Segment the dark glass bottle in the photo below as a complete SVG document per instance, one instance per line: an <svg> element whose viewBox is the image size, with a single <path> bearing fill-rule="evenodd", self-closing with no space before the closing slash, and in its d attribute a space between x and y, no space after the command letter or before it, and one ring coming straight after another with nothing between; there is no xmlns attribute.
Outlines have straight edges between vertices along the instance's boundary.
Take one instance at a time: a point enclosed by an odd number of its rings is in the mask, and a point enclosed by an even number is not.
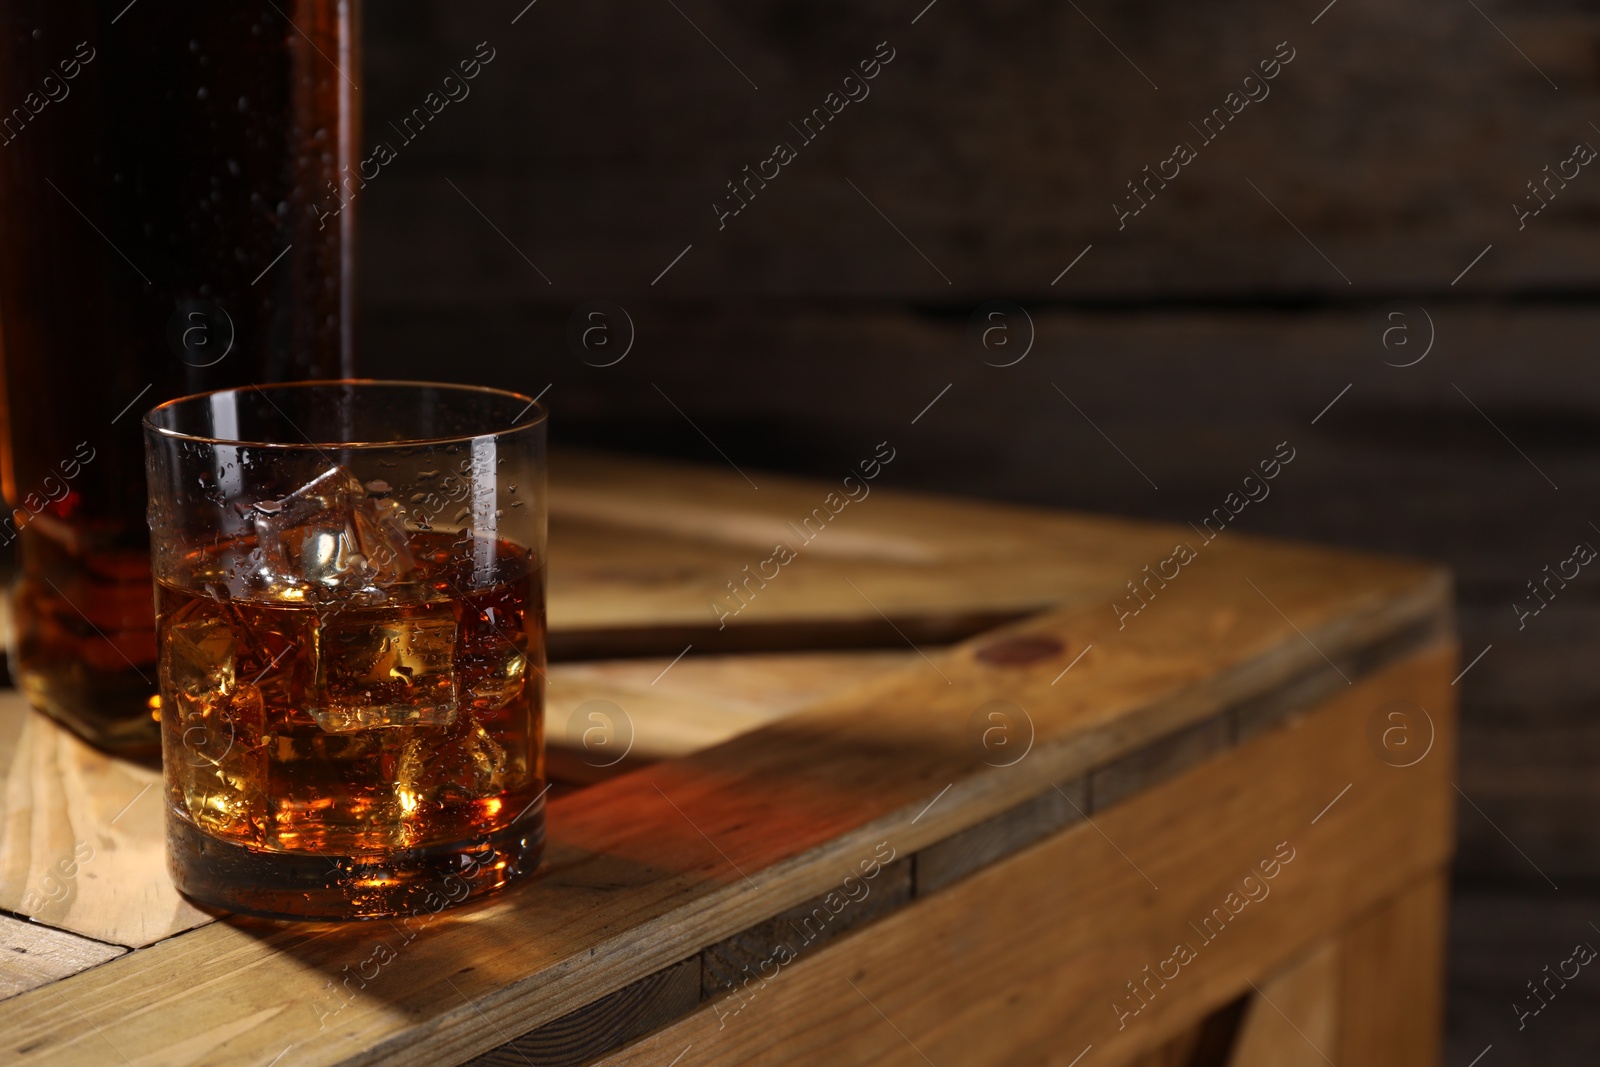
<svg viewBox="0 0 1600 1067"><path fill-rule="evenodd" d="M159 751L159 704L140 422L142 411L178 395L261 382L352 375L353 209L338 211L341 170L355 162L359 135L359 12L356 0L280 0L276 5L196 3L179 0L0 0L0 441L0 484L12 516L0 519L0 546L15 541L19 557L10 656L12 675L32 702L101 746L133 756Z"/></svg>

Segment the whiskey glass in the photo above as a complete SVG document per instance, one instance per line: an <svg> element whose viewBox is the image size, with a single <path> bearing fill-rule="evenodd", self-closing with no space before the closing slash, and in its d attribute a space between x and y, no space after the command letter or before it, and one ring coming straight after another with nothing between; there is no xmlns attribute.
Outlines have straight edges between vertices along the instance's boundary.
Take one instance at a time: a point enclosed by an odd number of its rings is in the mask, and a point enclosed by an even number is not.
<svg viewBox="0 0 1600 1067"><path fill-rule="evenodd" d="M144 416L170 870L179 890L205 905L271 917L313 919L376 917L438 908L497 890L537 865L543 842L543 684L545 656L545 410L528 397L492 389L427 383L346 380L257 386L200 394L162 404Z"/></svg>

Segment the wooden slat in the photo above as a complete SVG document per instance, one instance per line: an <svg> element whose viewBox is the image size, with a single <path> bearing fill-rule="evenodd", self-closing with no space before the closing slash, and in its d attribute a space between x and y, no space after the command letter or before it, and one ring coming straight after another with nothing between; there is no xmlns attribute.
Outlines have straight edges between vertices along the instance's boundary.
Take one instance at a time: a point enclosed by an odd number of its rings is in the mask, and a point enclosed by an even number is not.
<svg viewBox="0 0 1600 1067"><path fill-rule="evenodd" d="M1137 1055L1126 1061L1123 1067L1232 1067L1229 1061L1247 1005L1246 997L1241 997L1213 1011L1202 1020L1157 1048Z"/></svg>
<svg viewBox="0 0 1600 1067"><path fill-rule="evenodd" d="M944 646L1029 616L1045 605L1036 603L1025 607L982 608L971 611L918 608L901 615L865 617L828 616L752 621L738 626L718 627L711 622L629 626L607 626L576 630L554 630L548 635L550 655L565 661L670 656L690 646L703 654L746 654L781 653L797 650L878 650L908 641L919 646Z"/></svg>
<svg viewBox="0 0 1600 1067"><path fill-rule="evenodd" d="M1318 1067L1328 1062L1367 1062L1344 1060L1339 1042L1340 979L1341 973L1337 939L1333 937L1267 980L1258 983L1259 992L1253 991L1232 1058L1226 1067ZM1432 1061L1416 1060L1417 1065Z"/></svg>
<svg viewBox="0 0 1600 1067"><path fill-rule="evenodd" d="M701 960L696 956L637 981L569 1015L538 1028L468 1062L471 1067L575 1067L687 1013L697 1005L701 996Z"/></svg>
<svg viewBox="0 0 1600 1067"><path fill-rule="evenodd" d="M210 916L183 900L167 878L160 770L105 757L48 718L30 710L19 693L0 693L0 897L0 906L59 928L111 943L137 948L210 921Z"/></svg>
<svg viewBox="0 0 1600 1067"><path fill-rule="evenodd" d="M481 1053L497 1042L482 1019L513 1035L563 1015L826 889L888 836L907 852L948 836L1157 739L1253 698L1363 647L1444 612L1448 588L1436 571L1414 565L1238 539L1217 543L1134 624L1119 632L1099 595L974 641L711 749L614 780L551 803L547 862L540 877L499 899L413 924L423 932L401 943L374 987L347 1003L333 999L331 976L368 958L379 927L283 928L244 922L217 923L64 983L123 1052L193 1063L210 1054L272 1058L293 1041L298 1063L429 1063ZM38 1060L73 1062L100 1055L51 1003L27 993L0 1007L0 1029ZM993 768L967 735L972 712L998 692L1029 711L1037 733L1030 755L1013 767ZM1089 522L1057 551L1113 559L1133 542L1161 543L1165 532ZM978 654L991 642L1029 634L1054 642L1064 653L1020 666L990 663ZM1068 653L1096 646L1058 686ZM174 1028L196 1035L177 1052L169 1045ZM1246 575L1277 605L1264 603Z"/></svg>
<svg viewBox="0 0 1600 1067"><path fill-rule="evenodd" d="M809 543L797 529L840 486L762 473L758 492L731 470L693 468L629 457L567 451L554 459L551 470L552 558L562 561L550 579L550 628L558 635L676 625L718 631L717 603L730 612L742 603L726 586L759 571L781 541L798 554L763 585L751 580L744 609L724 620L729 631L764 624L871 625L889 642L897 637L883 615L897 620L929 615L1029 613L1092 589L1107 596L1116 587L1108 572L1137 569L1153 552L1170 553L1172 532L1160 528L1003 505L973 506L935 497L889 492L869 482L870 495L844 507Z"/></svg>
<svg viewBox="0 0 1600 1067"><path fill-rule="evenodd" d="M1376 908L1353 925L1340 939L1338 1062L1393 1067L1438 1063L1442 1048L1444 948L1448 907L1448 874L1441 870L1417 882L1406 892Z"/></svg>
<svg viewBox="0 0 1600 1067"><path fill-rule="evenodd" d="M1394 894L1441 869L1448 860L1454 721L1449 709L1453 656L1437 647L1344 690L1319 711L1167 782L1064 832L916 904L781 972L742 1015L724 1025L714 1004L602 1061L605 1067L665 1064L692 1044L696 1064L924 1064L1066 1063L1092 1044L1095 1056L1111 1064L1156 1049L1351 923ZM1439 750L1402 773L1374 759L1363 734L1371 709L1391 699L1410 699L1439 709ZM1294 850L1259 901L1248 904L1207 943L1189 925L1223 904L1281 843ZM1175 942L1196 945L1195 958L1150 994L1138 1014L1119 1020L1114 1003L1138 1003L1125 985L1173 954ZM1389 1009L1365 1034L1377 1043L1405 1008L1396 983L1388 982ZM1440 946L1423 938L1409 944L1436 968ZM1426 1058L1367 1060L1351 1054L1337 1063L1427 1063ZM1320 810L1348 784L1349 791L1331 810Z"/></svg>
<svg viewBox="0 0 1600 1067"><path fill-rule="evenodd" d="M122 947L91 940L38 924L19 921L7 916L0 916L0 1000L44 986L122 955L126 950Z"/></svg>
<svg viewBox="0 0 1600 1067"><path fill-rule="evenodd" d="M1241 998L1214 1011L1203 1020L1158 1048L1138 1055L1126 1061L1121 1067L1230 1067L1227 1061L1245 1009L1245 999Z"/></svg>
<svg viewBox="0 0 1600 1067"><path fill-rule="evenodd" d="M902 651L773 654L738 656L699 656L691 653L675 663L671 657L552 665L548 670L546 737L548 745L568 750L597 770L621 754L631 731L630 757L637 763L687 755L786 716L814 702L908 664L917 654L909 649ZM585 706L591 701L604 701L616 707ZM602 718L589 719L591 710Z"/></svg>
<svg viewBox="0 0 1600 1067"><path fill-rule="evenodd" d="M1597 99L1589 50L1599 28L1592 11L1550 2L1485 7L1493 26L1469 6L1398 2L1292 14L1263 0L1239 4L1224 21L1182 3L1141 10L1023 0L1001 11L936 7L910 26L919 8L801 13L783 20L731 2L698 4L688 23L671 10L627 20L609 3L549 11L494 42L499 58L413 143L374 123L406 161L363 190L363 291L372 320L409 303L449 304L469 329L481 307L553 295L569 308L601 287L611 296L642 293L690 242L694 248L654 288L687 300L711 295L899 298L963 301L1052 294L1051 283L1088 242L1096 246L1054 291L1128 298L1189 294L1409 291L1446 285L1488 241L1503 260L1481 264L1461 286L1588 286L1597 273L1590 218L1600 191L1580 177L1521 233L1510 204L1584 138ZM372 115L406 116L499 20L435 0L400 12L374 7L368 79ZM883 40L898 54L810 145L793 129ZM1195 128L1283 42L1296 50L1291 61L1210 144ZM790 142L799 156L723 226L711 206L771 154L776 141ZM1181 141L1199 153L1167 187L1141 191L1154 202L1120 230L1112 202L1139 203L1127 186L1156 171ZM449 174L496 225L485 224L442 180ZM1250 179L1316 246L1305 242L1245 180ZM537 140L506 138L513 123L540 130ZM772 380L742 373L752 394ZM1391 122L1360 121L1381 110Z"/></svg>
<svg viewBox="0 0 1600 1067"><path fill-rule="evenodd" d="M151 768L103 757L45 717L31 711L17 694L0 695L0 874L0 905L48 924L133 948L211 921L211 915L187 904L171 887L165 873L165 834L159 800L159 775ZM892 668L916 654L912 651L697 658L687 657L651 687L669 661L617 662L552 667L549 701L551 744L562 746L571 712L589 699L612 699L632 718L637 738L634 763L682 755L759 726L820 697ZM570 762L595 777L607 754L579 749Z"/></svg>
<svg viewBox="0 0 1600 1067"><path fill-rule="evenodd" d="M1146 789L1220 752L1232 742L1230 721L1223 716L1189 727L1095 771L1090 775L1089 787L1092 810L1098 811Z"/></svg>
<svg viewBox="0 0 1600 1067"><path fill-rule="evenodd" d="M1191 1061L1200 1036L1198 1026L1175 1038L1162 1047L1141 1054L1124 1062L1120 1067L1191 1067Z"/></svg>
<svg viewBox="0 0 1600 1067"><path fill-rule="evenodd" d="M763 972L764 961L771 967L782 958L777 946L784 945L793 957L806 957L846 932L873 922L907 904L913 896L912 859L908 857L873 870L869 880L861 869L849 870L846 875L854 880L847 887L841 885L707 947L702 953L702 999L722 998L736 988L740 995L730 999L741 1005L753 979L757 990L770 970Z"/></svg>
<svg viewBox="0 0 1600 1067"><path fill-rule="evenodd" d="M920 896L942 889L1058 831L1085 816L1090 807L1087 778L1055 785L1032 799L919 851L915 858L916 893Z"/></svg>

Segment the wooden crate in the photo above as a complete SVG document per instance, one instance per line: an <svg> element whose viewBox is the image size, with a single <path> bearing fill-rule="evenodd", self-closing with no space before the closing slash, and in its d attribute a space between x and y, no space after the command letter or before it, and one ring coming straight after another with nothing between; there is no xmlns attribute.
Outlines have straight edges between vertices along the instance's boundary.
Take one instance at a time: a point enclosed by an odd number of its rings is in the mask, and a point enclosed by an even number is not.
<svg viewBox="0 0 1600 1067"><path fill-rule="evenodd" d="M157 771L101 757L13 699L0 708L0 909L0 1047L7 1062L49 1064L718 1064L1424 1064L1438 1060L1445 873L1452 845L1455 649L1448 631L1449 577L1431 565L1116 520L899 495L883 488L841 507L841 486L637 461L565 454L552 463L552 617L549 725L555 774L545 866L528 883L485 903L393 921L291 925L207 914L179 899L164 876ZM781 540L796 551L733 617L727 585L760 568ZM598 707L632 728L582 740ZM1196 558L1145 585L1180 543Z"/></svg>

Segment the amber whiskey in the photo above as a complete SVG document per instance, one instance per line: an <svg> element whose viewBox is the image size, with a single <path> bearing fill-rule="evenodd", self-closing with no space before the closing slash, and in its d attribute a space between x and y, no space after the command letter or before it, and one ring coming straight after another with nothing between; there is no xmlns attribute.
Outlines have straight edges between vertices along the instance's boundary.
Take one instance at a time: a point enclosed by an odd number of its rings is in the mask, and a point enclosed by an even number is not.
<svg viewBox="0 0 1600 1067"><path fill-rule="evenodd" d="M176 576L158 582L156 594L162 728L173 874L182 890L242 911L295 918L373 916L409 911L444 878L460 879L476 893L491 891L538 862L545 786L541 730L544 627L541 565L530 550L506 542L484 543L441 532L371 530L366 534L405 556L402 567L374 552L367 560L360 525L320 544L298 539L292 524L280 544L268 515L257 533L188 555ZM385 574L382 581L335 583L280 579L274 556L291 555L305 574L307 561L342 552L354 559L323 560L338 574Z"/></svg>

